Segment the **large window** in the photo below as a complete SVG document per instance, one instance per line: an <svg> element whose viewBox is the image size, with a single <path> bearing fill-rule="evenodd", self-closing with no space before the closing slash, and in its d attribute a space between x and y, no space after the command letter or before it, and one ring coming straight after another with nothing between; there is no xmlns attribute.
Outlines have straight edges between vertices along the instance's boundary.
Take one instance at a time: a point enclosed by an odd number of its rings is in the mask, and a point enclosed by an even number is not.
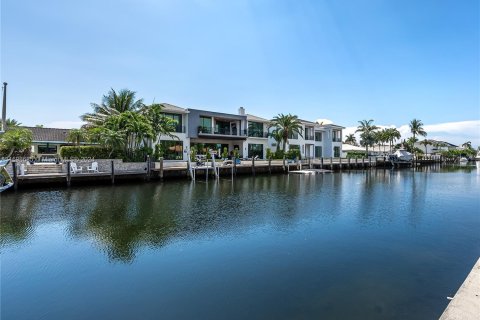
<svg viewBox="0 0 480 320"><path fill-rule="evenodd" d="M175 141L161 140L159 145L160 151L160 155L166 160L182 160L183 158L183 142L181 141Z"/></svg>
<svg viewBox="0 0 480 320"><path fill-rule="evenodd" d="M288 136L288 139L298 139L298 135L299 137L298 133L296 133L290 132Z"/></svg>
<svg viewBox="0 0 480 320"><path fill-rule="evenodd" d="M192 144L192 147L196 149L197 154L202 154L206 155L209 151L213 151L217 154L217 158L220 158L224 150L224 148L226 148L229 155L232 150L229 149L229 145L227 144L223 144L203 143L195 143L197 144Z"/></svg>
<svg viewBox="0 0 480 320"><path fill-rule="evenodd" d="M315 158L321 158L323 156L322 153L322 147L320 146L315 146Z"/></svg>
<svg viewBox="0 0 480 320"><path fill-rule="evenodd" d="M332 133L332 141L335 142L341 142L342 140L341 134L342 136L341 130L333 130Z"/></svg>
<svg viewBox="0 0 480 320"><path fill-rule="evenodd" d="M257 122L253 122L249 121L248 124L248 136L251 137L266 137L266 136L263 131L263 123Z"/></svg>
<svg viewBox="0 0 480 320"><path fill-rule="evenodd" d="M170 118L176 121L176 128L175 132L180 133L184 133L185 131L182 122L182 115L180 114L164 113L164 116L168 118Z"/></svg>
<svg viewBox="0 0 480 320"><path fill-rule="evenodd" d="M258 156L259 158L263 158L263 144L248 144L248 157L251 158Z"/></svg>
<svg viewBox="0 0 480 320"><path fill-rule="evenodd" d="M48 143L46 144L44 144L38 145L38 154L56 154L57 152L57 145L52 145Z"/></svg>
<svg viewBox="0 0 480 320"><path fill-rule="evenodd" d="M230 126L230 122L226 121L216 120L215 123L215 134L230 135L231 133Z"/></svg>
<svg viewBox="0 0 480 320"><path fill-rule="evenodd" d="M200 120L199 131L203 132L204 133L213 133L211 132L212 128L212 119L213 118L209 117L200 116Z"/></svg>
<svg viewBox="0 0 480 320"><path fill-rule="evenodd" d="M315 132L315 141L322 141L322 132Z"/></svg>
<svg viewBox="0 0 480 320"><path fill-rule="evenodd" d="M334 148L334 157L340 157L340 147L336 146Z"/></svg>
<svg viewBox="0 0 480 320"><path fill-rule="evenodd" d="M314 140L314 129L312 128L307 128L306 126L305 130L304 135L305 140Z"/></svg>

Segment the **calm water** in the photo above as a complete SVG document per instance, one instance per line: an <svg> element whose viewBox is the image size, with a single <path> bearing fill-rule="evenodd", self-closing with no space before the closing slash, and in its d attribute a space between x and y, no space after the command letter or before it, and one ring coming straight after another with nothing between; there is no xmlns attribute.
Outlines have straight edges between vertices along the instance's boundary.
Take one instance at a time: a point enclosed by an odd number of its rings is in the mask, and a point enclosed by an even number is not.
<svg viewBox="0 0 480 320"><path fill-rule="evenodd" d="M480 171L474 166L420 171L406 170L340 173L312 176L269 176L205 182L171 181L164 183L106 186L8 193L1 196L1 319L8 319L330 319L437 319L448 303L446 297L454 294L480 255Z"/></svg>

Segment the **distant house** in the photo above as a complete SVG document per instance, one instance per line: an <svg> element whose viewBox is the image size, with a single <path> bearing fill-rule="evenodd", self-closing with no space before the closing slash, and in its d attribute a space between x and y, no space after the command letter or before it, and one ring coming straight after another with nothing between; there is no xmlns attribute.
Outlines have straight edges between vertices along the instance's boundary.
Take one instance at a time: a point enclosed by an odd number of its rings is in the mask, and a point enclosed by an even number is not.
<svg viewBox="0 0 480 320"><path fill-rule="evenodd" d="M422 142L423 141L416 142L414 146L424 152L426 151L426 154L434 154L439 153L443 151L454 150L459 148L459 147L450 143L444 141L430 140L426 140L429 142L426 146L420 142Z"/></svg>
<svg viewBox="0 0 480 320"><path fill-rule="evenodd" d="M39 157L46 156L55 156L59 155L61 146L72 145L72 143L67 142L67 137L70 130L68 129L51 128L35 127L27 127L23 126L21 127L32 131L33 135L33 139L31 149L31 155Z"/></svg>

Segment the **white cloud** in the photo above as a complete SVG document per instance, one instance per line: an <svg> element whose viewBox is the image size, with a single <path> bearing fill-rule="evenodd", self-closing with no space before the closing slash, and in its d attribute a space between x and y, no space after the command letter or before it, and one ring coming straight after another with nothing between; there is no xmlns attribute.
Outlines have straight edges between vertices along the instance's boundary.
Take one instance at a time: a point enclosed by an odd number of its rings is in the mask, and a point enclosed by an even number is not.
<svg viewBox="0 0 480 320"><path fill-rule="evenodd" d="M85 122L79 121L54 121L44 125L44 127L49 128L58 128L69 129L80 128L83 124L84 126Z"/></svg>
<svg viewBox="0 0 480 320"><path fill-rule="evenodd" d="M449 142L453 144L460 145L468 141L472 142L472 145L476 147L480 145L480 120L473 120L469 121L450 122L435 124L423 125L424 129L427 133L427 138L430 139ZM392 128L396 127L400 132L402 136L402 140L411 137L410 129L408 124L397 127L393 125L376 125L381 128ZM346 127L343 131L343 136L354 133L359 141L359 134L355 132L358 127Z"/></svg>

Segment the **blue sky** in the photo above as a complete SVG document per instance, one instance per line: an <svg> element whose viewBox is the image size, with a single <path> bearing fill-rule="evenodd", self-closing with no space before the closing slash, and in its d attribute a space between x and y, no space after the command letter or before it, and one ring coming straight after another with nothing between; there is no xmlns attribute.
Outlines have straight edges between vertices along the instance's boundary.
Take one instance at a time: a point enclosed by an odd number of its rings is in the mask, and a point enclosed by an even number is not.
<svg viewBox="0 0 480 320"><path fill-rule="evenodd" d="M47 125L78 126L79 115L90 111L90 103L99 101L110 88L133 90L147 102L166 102L180 106L235 113L240 106L245 107L248 113L270 118L279 113L293 113L304 119L326 118L346 127L355 127L358 120L374 119L376 124L401 127L416 117L431 126L447 125L429 135L458 140L466 139L480 145L480 0L449 1L443 0L239 0L223 1L219 0L53 1L2 0L1 8L1 80L8 82L8 116L28 125L42 124ZM460 136L448 135L453 121L461 127L465 122L469 124Z"/></svg>

